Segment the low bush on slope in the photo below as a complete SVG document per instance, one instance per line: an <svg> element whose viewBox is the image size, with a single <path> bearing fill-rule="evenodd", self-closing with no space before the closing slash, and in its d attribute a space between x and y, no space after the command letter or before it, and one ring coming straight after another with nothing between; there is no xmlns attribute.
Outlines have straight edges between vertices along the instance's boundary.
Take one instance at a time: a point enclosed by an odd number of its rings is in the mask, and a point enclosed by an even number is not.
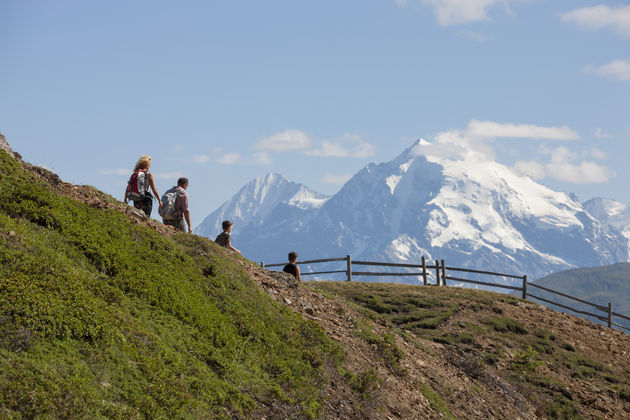
<svg viewBox="0 0 630 420"><path fill-rule="evenodd" d="M252 283L239 262L205 239L184 234L165 237L113 210L97 209L58 194L4 152L0 151L0 418L43 415L59 417L226 417L247 415L274 401L294 408L300 415L314 416L320 413L324 363L338 363L341 352L319 327L278 305Z"/></svg>

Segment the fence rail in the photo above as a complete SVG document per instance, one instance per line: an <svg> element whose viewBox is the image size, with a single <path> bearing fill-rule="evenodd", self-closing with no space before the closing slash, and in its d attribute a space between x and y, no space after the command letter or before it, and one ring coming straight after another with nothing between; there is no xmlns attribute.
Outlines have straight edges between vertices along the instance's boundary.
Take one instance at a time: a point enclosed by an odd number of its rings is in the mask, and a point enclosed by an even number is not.
<svg viewBox="0 0 630 420"><path fill-rule="evenodd" d="M336 262L346 262L346 267L342 270L335 270L301 273L302 276L307 276L329 274L346 274L346 281L352 281L352 276L408 277L410 276L421 277L424 285L430 285L429 276L434 277L436 286L446 285L448 281L461 282L516 291L521 292L522 299L532 298L573 312L582 315L590 316L605 322L609 328L616 327L630 332L630 329L613 321L613 316L630 321L630 316L611 311L613 306L610 302L605 306L584 300L549 288L532 283L528 283L526 275L518 275L454 267L447 267L444 259L440 260L435 260L434 264L427 264L427 260L423 256L420 264L380 262L368 261L353 261L349 254L345 257L307 260L296 263L303 265ZM559 302L529 293L528 287L537 288L552 294L576 301L583 304L588 305L605 314L601 315L572 307ZM465 273L521 280L521 286L515 286L486 281L469 279L447 275L447 271ZM422 269L421 271L405 272L352 271L352 265L397 268ZM287 263L280 263L266 264L261 261L261 268L278 267L283 266Z"/></svg>

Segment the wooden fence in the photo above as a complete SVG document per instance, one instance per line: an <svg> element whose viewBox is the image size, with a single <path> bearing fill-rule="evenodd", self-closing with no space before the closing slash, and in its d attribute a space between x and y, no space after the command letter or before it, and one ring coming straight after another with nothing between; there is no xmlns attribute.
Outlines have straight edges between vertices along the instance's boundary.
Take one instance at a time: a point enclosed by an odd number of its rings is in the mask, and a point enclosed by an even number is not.
<svg viewBox="0 0 630 420"><path fill-rule="evenodd" d="M301 276L306 276L330 274L345 274L346 281L352 281L353 276L364 276L397 277L410 276L421 277L424 285L446 286L448 282L452 281L499 288L520 292L522 299L532 298L573 312L582 315L590 316L600 320L606 322L609 328L616 327L628 331L630 329L615 322L612 317L630 320L629 316L612 311L612 306L609 301L607 307L591 302L532 283L528 283L526 275L516 275L486 271L452 267L447 267L444 258L428 264L424 256L419 264L358 261L352 260L351 255L345 257L308 260L296 262L300 265L328 263L335 262L345 262L345 269L324 271L302 272ZM604 312L604 315L592 313L568 306L555 301L530 294L528 288L534 288L584 304L589 305L599 311ZM521 280L521 287L486 281L474 280L450 275L451 272L458 273L466 273L494 277ZM399 272L353 271L353 266L368 266L411 269L416 271ZM287 263L280 263L266 264L261 261L261 268L280 267ZM435 282L431 283L428 277L435 277Z"/></svg>

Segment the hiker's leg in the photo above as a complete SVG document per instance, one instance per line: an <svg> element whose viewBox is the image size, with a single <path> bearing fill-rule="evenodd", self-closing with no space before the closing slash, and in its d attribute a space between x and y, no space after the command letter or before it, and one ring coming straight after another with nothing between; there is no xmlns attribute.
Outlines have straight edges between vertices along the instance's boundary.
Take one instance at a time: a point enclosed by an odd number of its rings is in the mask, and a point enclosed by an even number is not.
<svg viewBox="0 0 630 420"><path fill-rule="evenodd" d="M150 217L152 211L153 199L149 192L144 198L143 203L143 210L147 216L148 217Z"/></svg>

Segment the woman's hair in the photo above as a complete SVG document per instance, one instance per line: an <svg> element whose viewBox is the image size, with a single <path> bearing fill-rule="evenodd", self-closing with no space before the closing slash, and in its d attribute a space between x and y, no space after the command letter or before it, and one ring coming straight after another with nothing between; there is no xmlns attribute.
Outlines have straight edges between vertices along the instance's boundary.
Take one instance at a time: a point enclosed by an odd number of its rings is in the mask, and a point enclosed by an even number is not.
<svg viewBox="0 0 630 420"><path fill-rule="evenodd" d="M135 166L134 171L136 171L140 169L148 169L150 166L152 158L148 155L142 155L138 160Z"/></svg>

